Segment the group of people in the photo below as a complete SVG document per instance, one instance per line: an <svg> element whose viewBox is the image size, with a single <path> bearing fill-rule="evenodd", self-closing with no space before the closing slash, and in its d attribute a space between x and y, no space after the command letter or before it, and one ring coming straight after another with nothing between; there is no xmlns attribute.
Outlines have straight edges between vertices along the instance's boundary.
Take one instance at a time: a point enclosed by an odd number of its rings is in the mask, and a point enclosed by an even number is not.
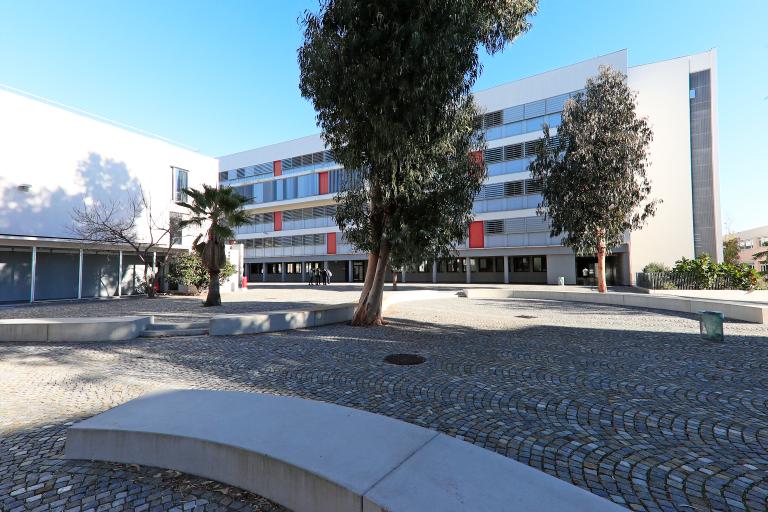
<svg viewBox="0 0 768 512"><path fill-rule="evenodd" d="M310 272L309 281L309 285L327 285L331 283L332 273L329 269L313 268Z"/></svg>

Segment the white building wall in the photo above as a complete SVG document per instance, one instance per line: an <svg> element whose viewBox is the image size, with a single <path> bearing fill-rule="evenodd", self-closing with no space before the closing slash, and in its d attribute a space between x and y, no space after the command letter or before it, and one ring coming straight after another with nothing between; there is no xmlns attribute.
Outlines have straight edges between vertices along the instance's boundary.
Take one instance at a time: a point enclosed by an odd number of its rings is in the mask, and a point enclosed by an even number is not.
<svg viewBox="0 0 768 512"><path fill-rule="evenodd" d="M628 79L630 87L637 92L637 112L639 116L646 117L653 132L653 140L650 145L650 163L648 174L652 188L651 197L663 200L655 215L642 230L632 232L630 238L630 271L633 275L651 261L671 265L682 257L694 257L689 114L689 58L681 58L629 68Z"/></svg>
<svg viewBox="0 0 768 512"><path fill-rule="evenodd" d="M92 201L124 200L142 187L152 200L153 215L166 219L171 211L183 211L172 200L172 165L189 171L189 186L200 187L202 183L217 184L217 159L169 143L163 140L143 135L34 99L0 89L0 193L0 234L58 237L75 237L70 228L72 209ZM31 185L28 192L19 191L19 185ZM185 236L184 244L189 245L193 237Z"/></svg>

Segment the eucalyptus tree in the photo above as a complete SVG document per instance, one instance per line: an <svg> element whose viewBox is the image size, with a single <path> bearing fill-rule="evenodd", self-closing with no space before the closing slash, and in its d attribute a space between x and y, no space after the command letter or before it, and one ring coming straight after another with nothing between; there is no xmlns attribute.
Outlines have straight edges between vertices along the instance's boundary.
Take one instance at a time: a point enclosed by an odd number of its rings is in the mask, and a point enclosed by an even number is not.
<svg viewBox="0 0 768 512"><path fill-rule="evenodd" d="M368 270L353 325L382 324L381 307L385 273L392 258L398 265L413 263L445 253L465 238L473 201L486 173L481 160L471 156L484 147L473 123L479 113L470 91L481 70L478 51L482 45L492 55L529 28L528 16L535 13L537 0L325 0L317 13L307 13L303 20L305 30L303 46L299 50L302 96L313 101L324 139L334 152L335 159L353 174L345 191L339 193L336 219L346 238L357 248L368 252Z"/></svg>
<svg viewBox="0 0 768 512"><path fill-rule="evenodd" d="M648 162L648 146L652 139L652 133L646 119L638 117L636 110L636 94L628 87L624 73L602 66L598 75L587 80L585 89L566 102L556 139L552 137L548 126L544 126L544 139L530 168L532 178L541 180L543 198L537 212L550 220L552 236L564 235L563 242L578 254L596 254L598 261L598 290L602 293L607 291L605 276L605 256L611 248L621 245L628 231L641 229L647 220L654 215L659 201L650 199L651 185L646 173Z"/></svg>
<svg viewBox="0 0 768 512"><path fill-rule="evenodd" d="M226 262L225 245L228 240L234 239L235 235L233 228L248 223L248 218L243 209L246 199L230 188L218 188L203 184L202 191L192 188L183 190L192 201L179 202L179 205L189 209L190 216L180 221L180 228L192 225L205 228L204 232L197 236L193 243L193 247L201 257L210 277L207 297L204 306L221 306L220 285L220 272Z"/></svg>

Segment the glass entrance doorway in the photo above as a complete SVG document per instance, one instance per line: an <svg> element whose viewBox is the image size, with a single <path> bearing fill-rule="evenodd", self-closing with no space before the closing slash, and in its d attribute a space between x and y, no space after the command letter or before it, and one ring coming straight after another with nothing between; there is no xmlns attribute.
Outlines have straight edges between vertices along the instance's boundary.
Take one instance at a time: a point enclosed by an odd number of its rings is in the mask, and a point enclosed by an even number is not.
<svg viewBox="0 0 768 512"><path fill-rule="evenodd" d="M576 257L576 284L584 286L597 286L597 257ZM605 268L606 276L606 285L611 286L616 285L617 279L617 257L613 255L611 256L606 256Z"/></svg>
<svg viewBox="0 0 768 512"><path fill-rule="evenodd" d="M367 265L367 261L353 261L352 266L352 278L353 282L363 282L365 278L365 274Z"/></svg>

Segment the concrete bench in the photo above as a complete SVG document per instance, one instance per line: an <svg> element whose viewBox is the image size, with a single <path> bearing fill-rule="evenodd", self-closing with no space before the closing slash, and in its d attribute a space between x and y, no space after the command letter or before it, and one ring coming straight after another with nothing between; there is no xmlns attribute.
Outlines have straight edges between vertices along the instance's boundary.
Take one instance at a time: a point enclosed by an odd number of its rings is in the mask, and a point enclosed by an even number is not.
<svg viewBox="0 0 768 512"><path fill-rule="evenodd" d="M58 318L43 318L9 319L0 320L0 342L89 342L130 340L138 337L153 320L152 316L127 316L123 317Z"/></svg>
<svg viewBox="0 0 768 512"><path fill-rule="evenodd" d="M213 316L209 322L209 333L214 336L252 334L307 328L336 323L352 321L356 306L355 302L335 305L324 306L302 310L271 311L249 314L226 314Z"/></svg>
<svg viewBox="0 0 768 512"><path fill-rule="evenodd" d="M764 324L768 323L768 307L759 305L709 299L703 299L675 296L676 297L649 294L612 292L602 294L595 292L571 291L564 290L560 288L551 290L532 290L507 288L503 289L464 289L460 295L472 299L532 299L595 303L601 304L655 309L697 314L700 310L715 310L722 311L728 319Z"/></svg>
<svg viewBox="0 0 768 512"><path fill-rule="evenodd" d="M307 511L465 511L519 510L529 512L558 511L604 512L625 510L602 498L508 458L436 432L383 416L318 401L253 393L181 390L156 394L137 399L72 426L67 433L65 456L70 459L100 460L173 469L230 484L271 499L298 512Z"/></svg>

